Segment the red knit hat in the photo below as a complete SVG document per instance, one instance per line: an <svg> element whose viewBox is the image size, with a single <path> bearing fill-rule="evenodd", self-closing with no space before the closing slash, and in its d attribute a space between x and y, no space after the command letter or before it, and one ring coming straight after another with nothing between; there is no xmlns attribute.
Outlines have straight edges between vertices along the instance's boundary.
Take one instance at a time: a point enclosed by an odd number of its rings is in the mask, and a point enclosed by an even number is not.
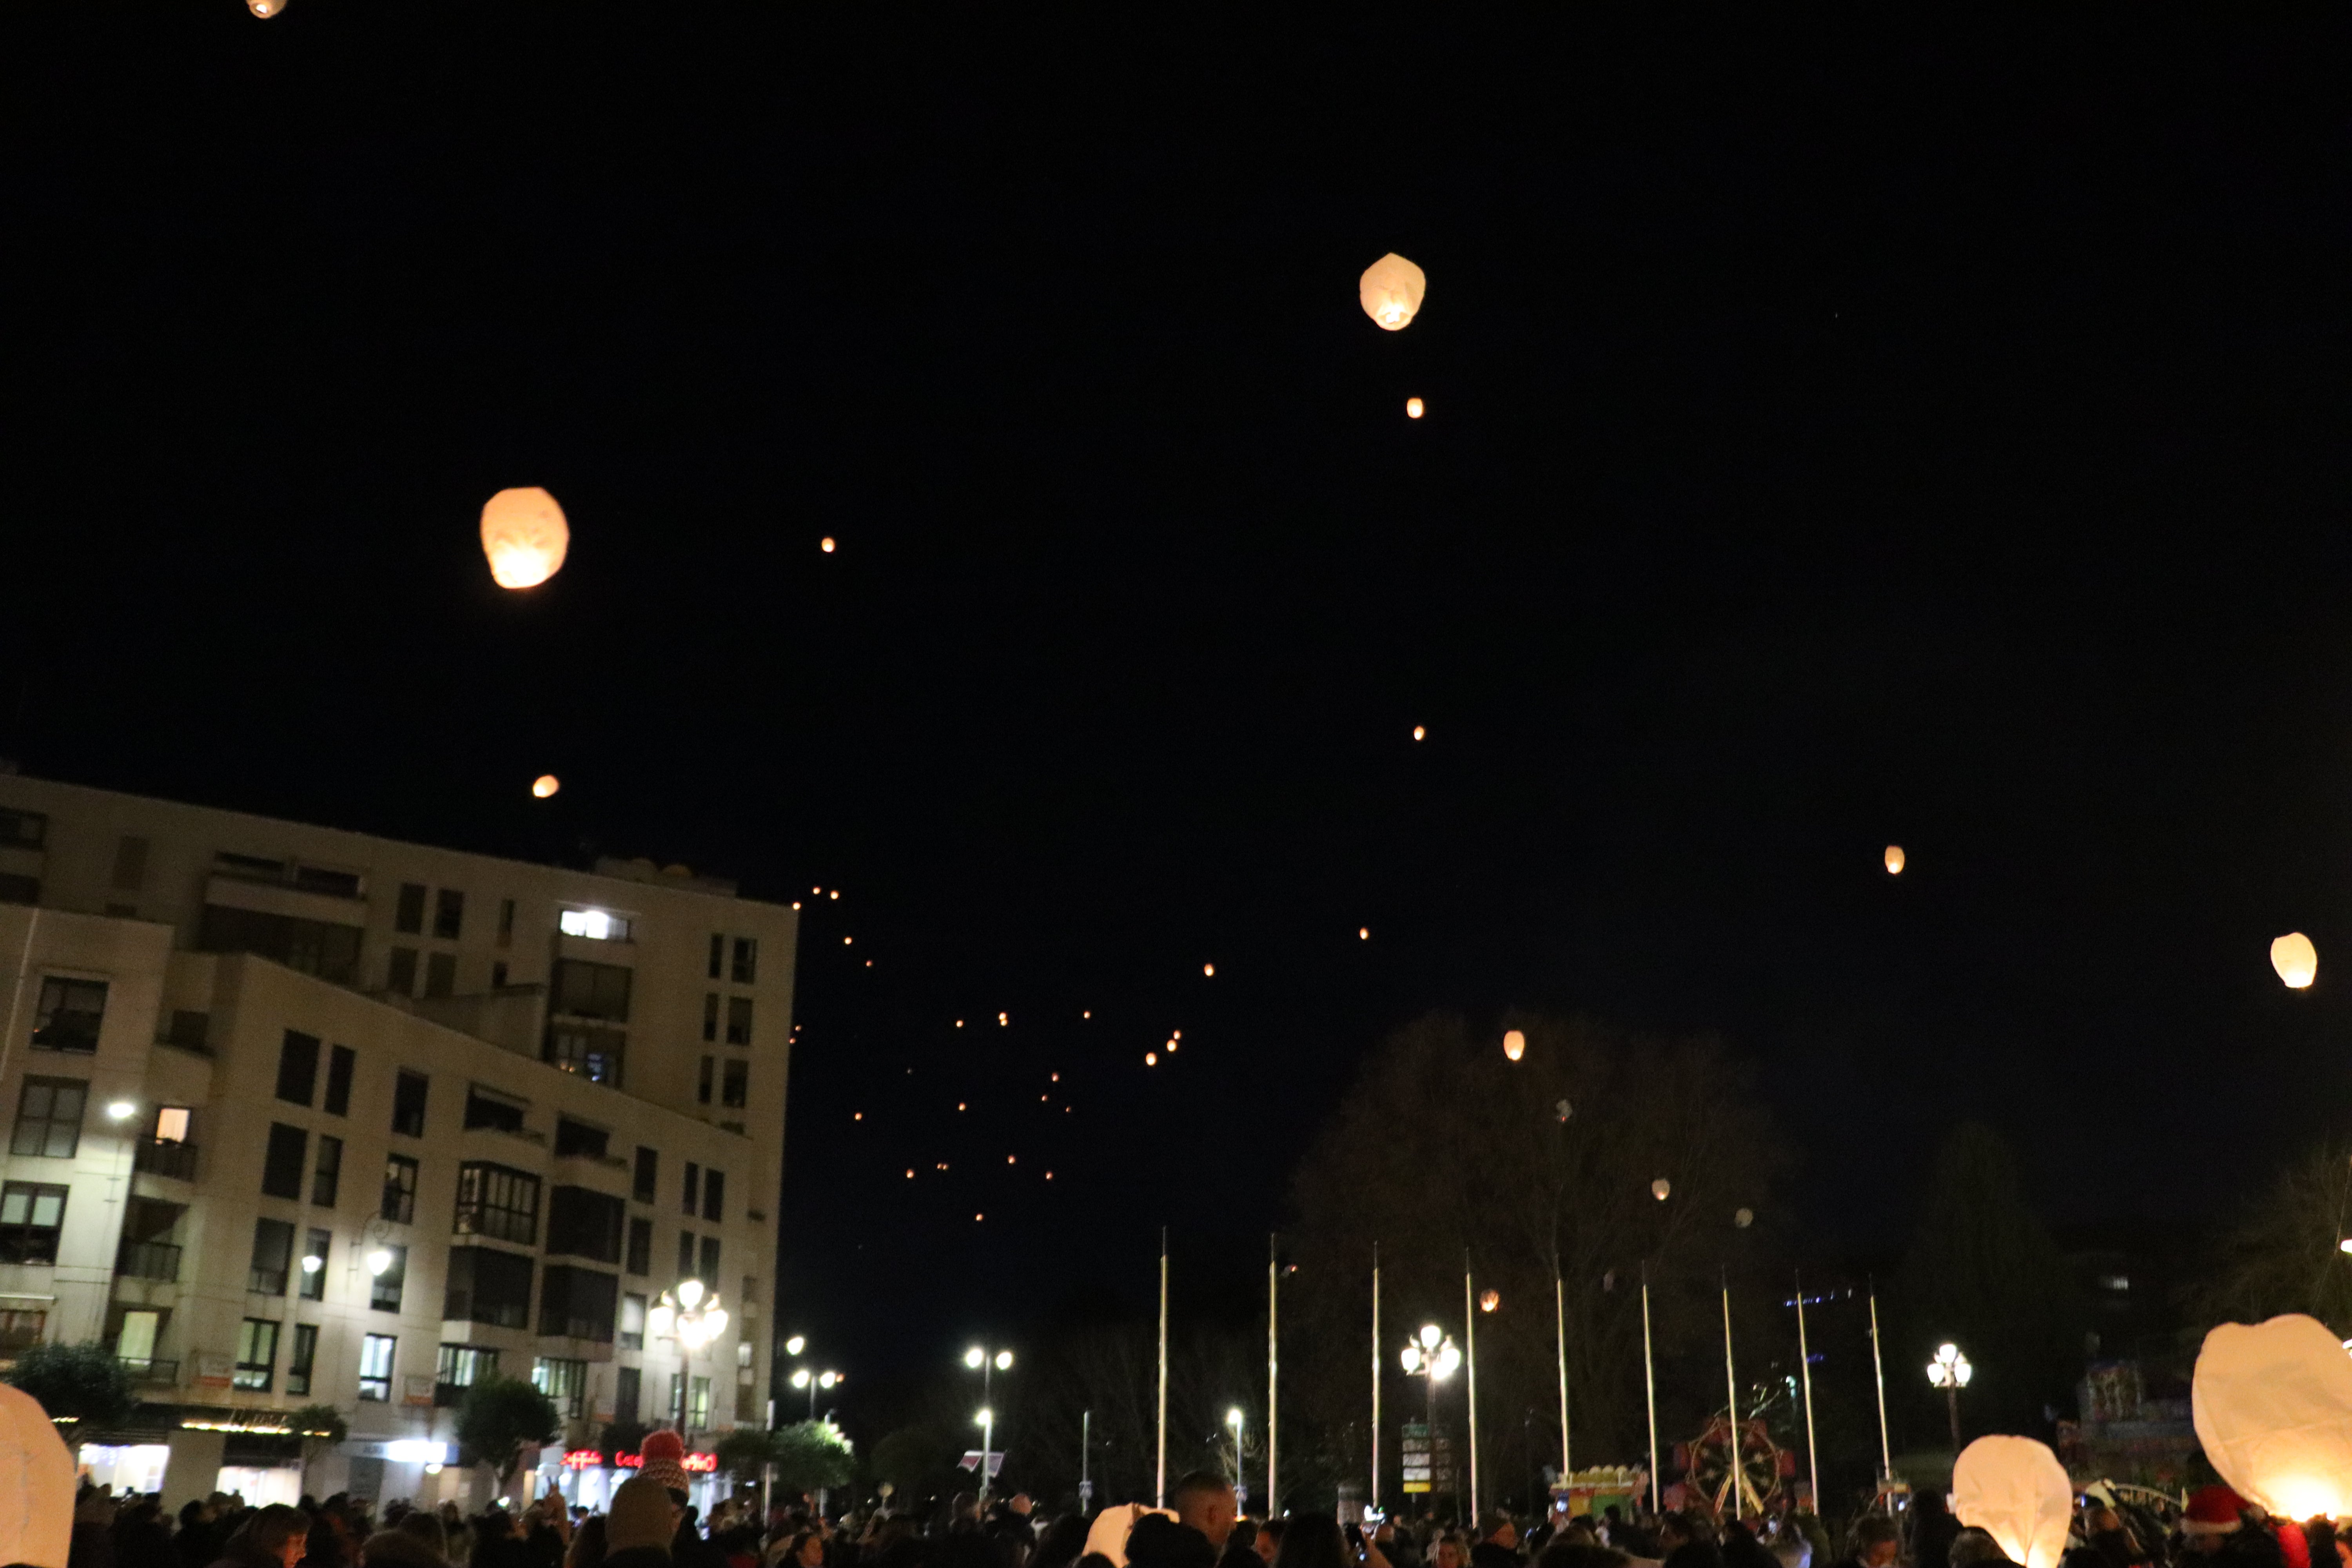
<svg viewBox="0 0 2352 1568"><path fill-rule="evenodd" d="M682 1463L685 1450L682 1438L675 1430L660 1429L647 1434L640 1446L641 1467L640 1474L683 1498L689 1491L689 1482Z"/></svg>
<svg viewBox="0 0 2352 1568"><path fill-rule="evenodd" d="M2216 1484L2201 1488L2190 1494L2182 1523L2183 1532L2192 1535L2229 1534L2241 1527L2242 1512L2249 1505L2229 1487Z"/></svg>

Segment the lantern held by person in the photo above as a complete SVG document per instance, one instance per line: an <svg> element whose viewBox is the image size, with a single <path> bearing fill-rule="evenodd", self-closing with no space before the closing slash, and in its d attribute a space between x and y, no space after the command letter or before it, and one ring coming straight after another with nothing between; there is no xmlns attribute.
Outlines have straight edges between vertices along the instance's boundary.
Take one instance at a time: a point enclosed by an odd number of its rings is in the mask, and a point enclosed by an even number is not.
<svg viewBox="0 0 2352 1568"><path fill-rule="evenodd" d="M1360 300L1366 313L1385 331L1400 331L1413 320L1425 294L1425 275L1418 266L1391 252L1367 268L1360 281Z"/></svg>
<svg viewBox="0 0 2352 1568"><path fill-rule="evenodd" d="M2275 939L2270 948L2271 962L2283 983L2290 989L2304 989L2313 985L2317 963L2315 949L2310 939L2297 931Z"/></svg>
<svg viewBox="0 0 2352 1568"><path fill-rule="evenodd" d="M507 589L529 588L544 583L562 566L568 549L569 533L562 510L543 488L502 489L483 508L480 528L481 542L497 584Z"/></svg>
<svg viewBox="0 0 2352 1568"><path fill-rule="evenodd" d="M21 1389L0 1384L0 1562L45 1565L67 1563L74 1523L76 1482L75 1460L41 1404Z"/></svg>
<svg viewBox="0 0 2352 1568"><path fill-rule="evenodd" d="M2026 1568L2057 1568L2064 1551L2072 1512L2073 1489L2064 1469L2050 1448L2034 1439L2011 1436L1989 1436L1973 1440L1959 1455L1954 1470L1950 1509L1962 1526L1985 1530L2011 1562Z"/></svg>
<svg viewBox="0 0 2352 1568"><path fill-rule="evenodd" d="M2318 1320L2291 1313L2254 1325L2224 1322L2207 1333L2192 1379L2192 1420L2201 1448L2216 1471L2239 1494L2280 1517L2298 1520L2352 1511L2352 1362L2336 1335Z"/></svg>

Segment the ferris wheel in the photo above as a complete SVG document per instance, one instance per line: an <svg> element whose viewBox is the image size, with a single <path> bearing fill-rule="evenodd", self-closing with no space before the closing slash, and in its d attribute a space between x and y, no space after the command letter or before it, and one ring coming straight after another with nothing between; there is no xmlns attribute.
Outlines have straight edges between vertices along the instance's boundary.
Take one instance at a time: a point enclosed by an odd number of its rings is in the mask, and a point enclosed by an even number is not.
<svg viewBox="0 0 2352 1568"><path fill-rule="evenodd" d="M1779 1494L1784 1474L1793 1472L1792 1455L1786 1455L1771 1441L1762 1419L1741 1422L1735 1470L1731 1425L1726 1416L1717 1415L1685 1447L1685 1471L1690 1488L1701 1495L1719 1517L1727 1508L1738 1512L1762 1511L1768 1500ZM1732 1497L1736 1480L1740 1496Z"/></svg>

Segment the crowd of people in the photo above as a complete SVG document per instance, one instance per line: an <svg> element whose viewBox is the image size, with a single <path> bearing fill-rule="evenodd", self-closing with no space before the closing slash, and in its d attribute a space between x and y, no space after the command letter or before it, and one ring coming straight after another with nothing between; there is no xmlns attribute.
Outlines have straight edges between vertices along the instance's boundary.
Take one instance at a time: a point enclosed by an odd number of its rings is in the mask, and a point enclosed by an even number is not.
<svg viewBox="0 0 2352 1568"><path fill-rule="evenodd" d="M255 1508L220 1492L167 1514L155 1496L117 1497L86 1487L77 1501L70 1568L2005 1568L2012 1560L1987 1531L1964 1527L1931 1492L1903 1512L1864 1511L1834 1543L1820 1519L1780 1500L1770 1509L1720 1520L1706 1510L1552 1512L1530 1521L1496 1511L1466 1531L1424 1519L1343 1525L1329 1513L1300 1512L1259 1521L1239 1517L1232 1483L1213 1472L1183 1477L1166 1510L1132 1504L1047 1516L1019 1493L987 1508L959 1495L936 1518L881 1510L831 1521L803 1500L762 1510L757 1494L740 1493L700 1519L677 1460L651 1444L643 1468L600 1513L572 1507L554 1490L518 1510L497 1505L469 1517L450 1502L431 1510L392 1502L376 1521L368 1501L343 1495ZM2176 1519L2094 1495L2075 1516L2060 1568L2352 1568L2352 1524L2272 1520L2222 1486L2197 1490Z"/></svg>

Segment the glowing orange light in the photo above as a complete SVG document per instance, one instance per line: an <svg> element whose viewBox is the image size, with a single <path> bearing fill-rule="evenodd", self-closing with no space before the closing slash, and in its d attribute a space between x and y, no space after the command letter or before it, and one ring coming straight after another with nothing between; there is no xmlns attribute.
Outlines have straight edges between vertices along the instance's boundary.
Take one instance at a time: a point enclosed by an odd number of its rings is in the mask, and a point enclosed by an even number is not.
<svg viewBox="0 0 2352 1568"><path fill-rule="evenodd" d="M828 536L822 539L820 547L823 552L828 553L835 552L836 542L833 537Z"/></svg>
<svg viewBox="0 0 2352 1568"><path fill-rule="evenodd" d="M976 1222L981 1222L984 1220L984 1215L981 1213L975 1213L974 1218Z"/></svg>
<svg viewBox="0 0 2352 1568"><path fill-rule="evenodd" d="M2315 981L2317 963L2315 947L2308 937L2300 932L2291 932L2277 939L2271 944L2270 954L2273 968L2287 988L2299 989L2308 988Z"/></svg>
<svg viewBox="0 0 2352 1568"><path fill-rule="evenodd" d="M837 900L839 897L839 889L834 889L827 896L830 900Z"/></svg>
<svg viewBox="0 0 2352 1568"><path fill-rule="evenodd" d="M1888 845L1884 851L1884 863L1885 870L1890 876L1898 875L1904 870L1906 859L1905 850L1898 845Z"/></svg>
<svg viewBox="0 0 2352 1568"><path fill-rule="evenodd" d="M959 1019L955 1021L955 1027L961 1028L964 1025L964 1020Z"/></svg>
<svg viewBox="0 0 2352 1568"><path fill-rule="evenodd" d="M1483 1312L1491 1313L1499 1308L1499 1295L1496 1290L1490 1289L1482 1293L1479 1301L1480 1308Z"/></svg>
<svg viewBox="0 0 2352 1568"><path fill-rule="evenodd" d="M862 1121L863 1116L862 1110L854 1114L853 1120Z"/></svg>
<svg viewBox="0 0 2352 1568"><path fill-rule="evenodd" d="M1426 731L1424 726L1415 725L1412 731L1412 739L1417 742L1425 740Z"/></svg>
<svg viewBox="0 0 2352 1568"><path fill-rule="evenodd" d="M1360 940L1369 940L1369 927L1360 928L1359 932Z"/></svg>
<svg viewBox="0 0 2352 1568"><path fill-rule="evenodd" d="M1391 252L1370 266L1360 278L1360 302L1366 312L1385 331L1401 331L1413 320L1424 296L1426 281L1423 269L1404 258Z"/></svg>
<svg viewBox="0 0 2352 1568"><path fill-rule="evenodd" d="M1050 1181L1054 1179L1054 1173L1048 1170L1044 1176L1045 1180Z"/></svg>
<svg viewBox="0 0 2352 1568"><path fill-rule="evenodd" d="M1059 1082L1059 1076L1058 1072L1055 1072L1049 1075L1049 1082Z"/></svg>
<svg viewBox="0 0 2352 1568"><path fill-rule="evenodd" d="M1147 1052L1144 1058L1148 1066L1156 1066L1158 1058L1156 1053Z"/></svg>
<svg viewBox="0 0 2352 1568"><path fill-rule="evenodd" d="M1042 1102L1048 1102L1050 1099L1049 1094L1041 1094L1040 1099Z"/></svg>
<svg viewBox="0 0 2352 1568"><path fill-rule="evenodd" d="M1091 1016L1090 1010L1082 1011L1082 1019L1090 1019Z"/></svg>
<svg viewBox="0 0 2352 1568"><path fill-rule="evenodd" d="M791 906L793 910L797 911L801 909L801 904L798 900L794 900Z"/></svg>
<svg viewBox="0 0 2352 1568"><path fill-rule="evenodd" d="M1503 1039L1504 1052L1508 1060L1516 1062L1523 1058L1526 1047L1526 1037L1522 1030L1513 1029L1506 1032Z"/></svg>
<svg viewBox="0 0 2352 1568"><path fill-rule="evenodd" d="M559 779L551 773L539 776L531 784L531 793L535 798L544 799L553 796L561 787Z"/></svg>
<svg viewBox="0 0 2352 1568"><path fill-rule="evenodd" d="M279 14L284 8L289 0L248 0L248 8L255 16L266 19Z"/></svg>
<svg viewBox="0 0 2352 1568"><path fill-rule="evenodd" d="M905 1173L907 1179L914 1179L915 1173L912 1168L908 1168Z"/></svg>
<svg viewBox="0 0 2352 1568"><path fill-rule="evenodd" d="M1016 1163L1016 1157L1012 1155L1008 1155L1007 1160L1007 1164L1013 1164Z"/></svg>
<svg viewBox="0 0 2352 1568"><path fill-rule="evenodd" d="M873 967L873 960L866 960L864 966L868 967Z"/></svg>
<svg viewBox="0 0 2352 1568"><path fill-rule="evenodd" d="M812 895L821 895L823 891L822 886L813 886L812 890Z"/></svg>
<svg viewBox="0 0 2352 1568"><path fill-rule="evenodd" d="M999 1016L999 1022L1001 1026L1005 1026L1009 1025L1009 1015L1003 1012L1000 1012Z"/></svg>
<svg viewBox="0 0 2352 1568"><path fill-rule="evenodd" d="M562 567L568 550L568 529L562 509L544 489L530 487L499 490L485 505L480 519L480 541L497 584L509 589L530 588L545 582Z"/></svg>
<svg viewBox="0 0 2352 1568"><path fill-rule="evenodd" d="M959 1112L964 1111L967 1108L966 1102L959 1102L957 1109Z"/></svg>
<svg viewBox="0 0 2352 1568"><path fill-rule="evenodd" d="M851 945L855 938L845 935L843 939L844 945Z"/></svg>
<svg viewBox="0 0 2352 1568"><path fill-rule="evenodd" d="M1203 963L1203 971L1204 976L1213 977L1215 972L1213 963Z"/></svg>
<svg viewBox="0 0 2352 1568"><path fill-rule="evenodd" d="M1416 420L1423 416L1424 405L1422 398L1415 396L1408 399L1405 405L1405 411L1408 417Z"/></svg>

